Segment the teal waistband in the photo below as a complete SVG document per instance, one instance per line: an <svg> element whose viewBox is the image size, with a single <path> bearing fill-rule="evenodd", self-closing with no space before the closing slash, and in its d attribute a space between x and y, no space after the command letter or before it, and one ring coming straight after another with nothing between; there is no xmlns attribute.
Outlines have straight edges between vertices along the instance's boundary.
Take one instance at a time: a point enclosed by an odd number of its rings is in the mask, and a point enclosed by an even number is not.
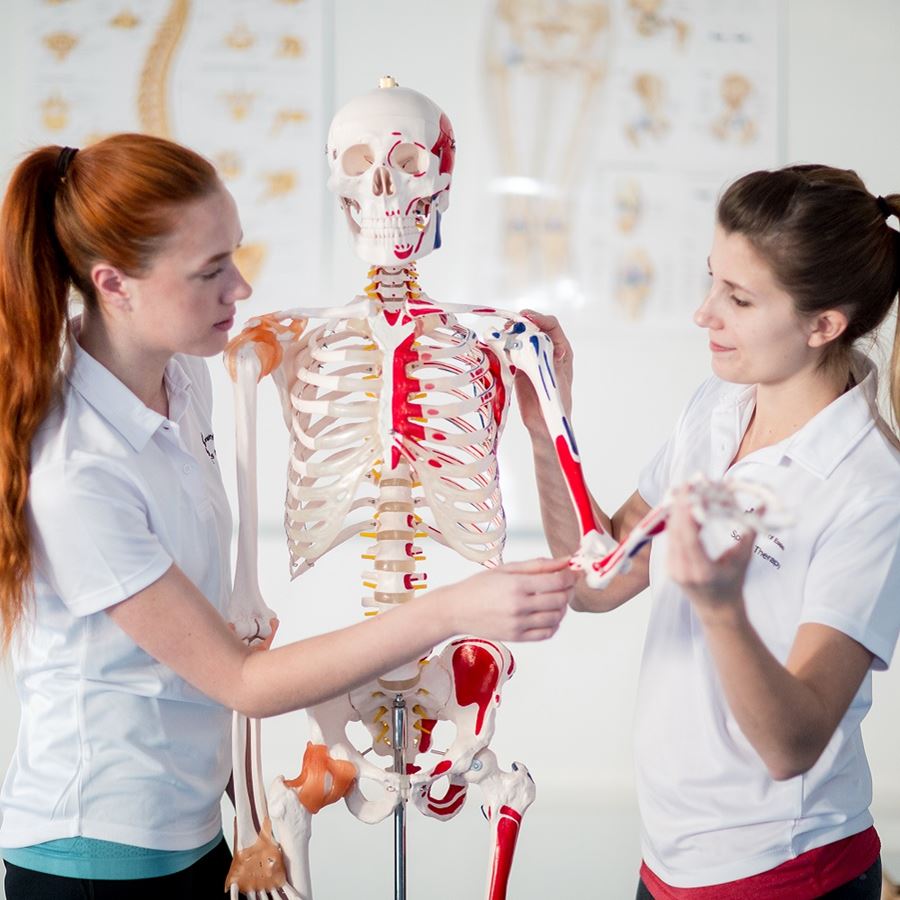
<svg viewBox="0 0 900 900"><path fill-rule="evenodd" d="M215 838L200 847L183 851L156 850L101 840L79 837L61 839L21 848L3 848L0 852L4 860L17 866L46 874L82 879L111 880L131 880L164 876L186 869L215 847L222 839L221 831Z"/></svg>

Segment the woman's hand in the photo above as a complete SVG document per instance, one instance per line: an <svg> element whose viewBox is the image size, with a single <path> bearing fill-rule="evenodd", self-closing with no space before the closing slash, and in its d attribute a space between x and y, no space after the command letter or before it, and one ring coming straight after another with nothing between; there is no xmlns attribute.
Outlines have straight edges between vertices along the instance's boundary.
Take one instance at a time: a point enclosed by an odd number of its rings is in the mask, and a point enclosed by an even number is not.
<svg viewBox="0 0 900 900"><path fill-rule="evenodd" d="M716 560L710 559L700 540L700 527L691 514L688 494L684 490L677 492L667 527L669 540L668 555L669 576L684 590L702 621L708 621L722 615L743 614L743 586L747 568L754 549L755 532L745 532L740 541Z"/></svg>
<svg viewBox="0 0 900 900"><path fill-rule="evenodd" d="M547 639L555 633L567 609L578 574L570 571L568 557L557 559L540 559L508 564L480 573L456 584L440 589L448 595L442 599L454 634L471 634L506 641L535 641Z"/></svg>
<svg viewBox="0 0 900 900"><path fill-rule="evenodd" d="M554 347L553 362L557 384L566 416L571 420L573 368L573 350L557 318L526 309L521 311L521 315L530 321L551 338ZM515 390L523 422L530 433L546 433L546 428L538 399L533 386L527 377L521 373L517 373L515 379Z"/></svg>

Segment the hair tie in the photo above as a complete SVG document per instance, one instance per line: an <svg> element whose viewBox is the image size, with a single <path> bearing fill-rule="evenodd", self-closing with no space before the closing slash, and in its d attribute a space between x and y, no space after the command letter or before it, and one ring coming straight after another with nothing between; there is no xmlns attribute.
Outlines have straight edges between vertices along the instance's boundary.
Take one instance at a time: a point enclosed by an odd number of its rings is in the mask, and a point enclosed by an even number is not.
<svg viewBox="0 0 900 900"><path fill-rule="evenodd" d="M56 175L61 183L65 183L68 170L74 157L78 152L78 148L74 148L66 146L61 151L57 160L56 169Z"/></svg>
<svg viewBox="0 0 900 900"><path fill-rule="evenodd" d="M883 196L879 195L876 199L876 202L881 213L885 219L886 219L895 214L894 210L888 202Z"/></svg>

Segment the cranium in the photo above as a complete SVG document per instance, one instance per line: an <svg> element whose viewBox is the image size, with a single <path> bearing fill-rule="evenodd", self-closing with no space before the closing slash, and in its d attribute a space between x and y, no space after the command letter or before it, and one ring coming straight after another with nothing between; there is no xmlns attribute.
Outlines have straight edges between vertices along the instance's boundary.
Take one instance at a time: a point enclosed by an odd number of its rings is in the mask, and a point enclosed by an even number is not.
<svg viewBox="0 0 900 900"><path fill-rule="evenodd" d="M367 263L384 266L399 265L427 254L440 245L440 216L448 207L455 148L452 127L446 115L430 99L411 89L399 87L391 77L384 77L379 88L353 99L340 109L331 123L326 149L331 172L327 187L340 198L358 255Z"/></svg>

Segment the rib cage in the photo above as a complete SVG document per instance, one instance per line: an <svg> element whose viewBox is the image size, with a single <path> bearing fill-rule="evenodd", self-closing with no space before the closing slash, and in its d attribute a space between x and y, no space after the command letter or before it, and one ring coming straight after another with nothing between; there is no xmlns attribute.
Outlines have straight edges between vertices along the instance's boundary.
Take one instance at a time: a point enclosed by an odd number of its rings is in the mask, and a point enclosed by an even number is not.
<svg viewBox="0 0 900 900"><path fill-rule="evenodd" d="M297 575L343 538L341 527L349 515L362 508L369 514L351 526L346 536L375 524L370 517L375 495L356 497L361 481L372 472L378 458L377 421L377 400L372 399L372 388L377 388L381 357L367 332L342 322L335 331L324 325L314 329L295 361L296 373L289 390L291 413L291 454L288 467L285 524L292 574Z"/></svg>
<svg viewBox="0 0 900 900"><path fill-rule="evenodd" d="M327 551L353 535L373 529L379 479L394 450L409 464L414 476L414 500L423 530L469 559L489 566L499 563L506 532L499 485L496 450L505 402L498 364L491 365L490 351L450 315L428 315L417 318L413 355L393 387L409 410L391 434L378 411L393 398L382 398L384 354L366 320L332 321L307 333L304 345L294 359L295 374L287 383L291 413L291 454L288 471L285 522L293 576L301 573Z"/></svg>

